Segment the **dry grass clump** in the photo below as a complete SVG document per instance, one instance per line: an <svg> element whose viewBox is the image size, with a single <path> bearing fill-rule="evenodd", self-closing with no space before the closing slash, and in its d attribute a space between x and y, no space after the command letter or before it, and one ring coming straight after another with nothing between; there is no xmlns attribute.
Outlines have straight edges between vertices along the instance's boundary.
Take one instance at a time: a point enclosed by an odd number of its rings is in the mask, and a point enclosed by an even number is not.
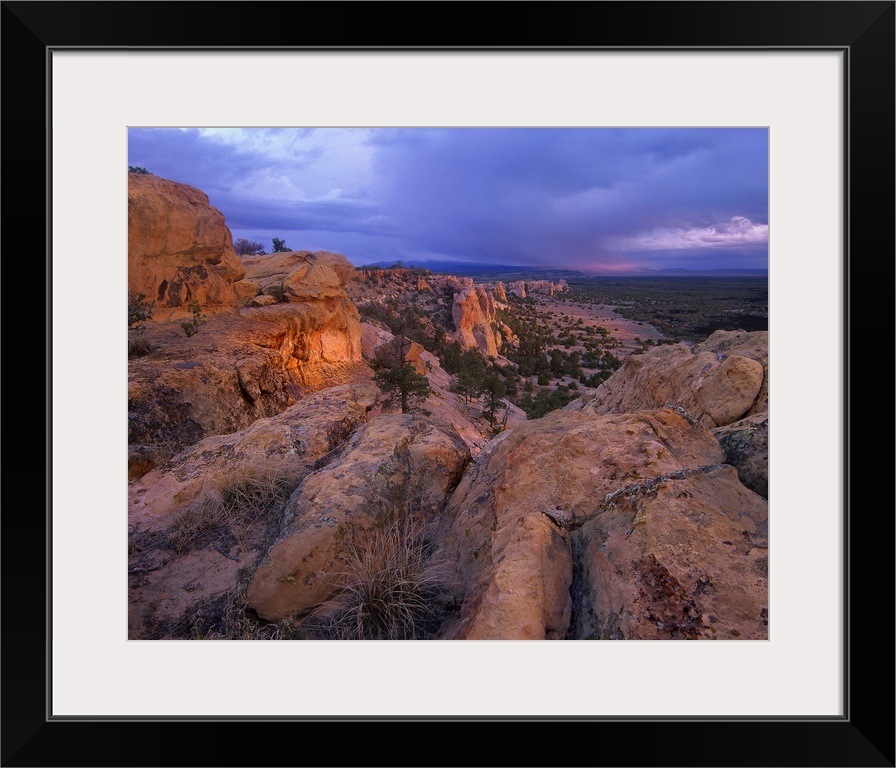
<svg viewBox="0 0 896 768"><path fill-rule="evenodd" d="M234 541L230 528L227 509L214 497L206 497L199 503L188 508L175 517L167 532L167 542L168 548L179 554L209 546L219 547Z"/></svg>
<svg viewBox="0 0 896 768"><path fill-rule="evenodd" d="M260 621L252 612L247 611L247 591L251 578L251 571L247 569L240 569L235 587L222 597L197 607L192 616L189 635L190 639L221 640L276 640L291 639L291 623L286 621L277 623Z"/></svg>
<svg viewBox="0 0 896 768"><path fill-rule="evenodd" d="M337 596L320 607L310 625L332 639L373 640L410 640L431 638L440 624L451 596L445 586L446 567L434 554L427 526L410 516L368 529L353 530L347 538L348 547L344 571L340 574L342 590Z"/></svg>
<svg viewBox="0 0 896 768"><path fill-rule="evenodd" d="M248 525L263 517L267 517L282 510L297 484L296 480L287 471L279 469L255 469L248 466L231 474L226 484L219 490L221 502L232 518L240 523Z"/></svg>
<svg viewBox="0 0 896 768"><path fill-rule="evenodd" d="M178 554L211 546L216 548L227 547L237 544L245 548L256 539L263 538L278 526L280 516L296 484L296 479L281 471L247 466L229 474L225 483L204 493L199 500L175 517L167 533L168 547ZM268 530L250 532L250 526L261 520L266 521Z"/></svg>

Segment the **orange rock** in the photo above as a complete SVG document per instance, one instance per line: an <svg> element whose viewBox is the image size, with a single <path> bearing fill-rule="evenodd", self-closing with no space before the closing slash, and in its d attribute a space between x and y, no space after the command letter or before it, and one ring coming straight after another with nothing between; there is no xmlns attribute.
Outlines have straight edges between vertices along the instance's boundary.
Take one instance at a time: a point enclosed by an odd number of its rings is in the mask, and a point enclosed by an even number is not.
<svg viewBox="0 0 896 768"><path fill-rule="evenodd" d="M198 189L150 174L129 173L128 178L128 283L130 291L143 294L160 307L185 307L192 301L198 301L202 306L213 305L233 306L236 302L233 284L244 276L243 268L233 249L231 233L221 212L210 205L207 195Z"/></svg>

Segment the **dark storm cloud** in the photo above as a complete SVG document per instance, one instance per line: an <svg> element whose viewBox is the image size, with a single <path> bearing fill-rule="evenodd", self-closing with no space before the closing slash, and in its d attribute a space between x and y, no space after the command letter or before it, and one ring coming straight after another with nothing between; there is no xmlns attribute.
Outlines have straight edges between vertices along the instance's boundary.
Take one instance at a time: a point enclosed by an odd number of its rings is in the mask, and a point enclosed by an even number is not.
<svg viewBox="0 0 896 768"><path fill-rule="evenodd" d="M358 263L383 258L434 257L575 268L591 271L656 267L698 261L702 268L755 265L767 259L768 146L766 129L633 129L472 128L466 129L323 129L250 131L234 136L187 130L132 129L129 162L202 189L225 215L235 237L289 232L293 247L339 249Z"/></svg>
<svg viewBox="0 0 896 768"><path fill-rule="evenodd" d="M767 223L767 147L765 130L539 129L473 129L418 132L408 143L399 140L409 132L387 136L376 157L388 194L385 202L399 229L431 250L492 259L510 258L521 263L539 264L574 261L582 266L611 256L613 238L633 237L656 228L709 226L742 215L757 223Z"/></svg>

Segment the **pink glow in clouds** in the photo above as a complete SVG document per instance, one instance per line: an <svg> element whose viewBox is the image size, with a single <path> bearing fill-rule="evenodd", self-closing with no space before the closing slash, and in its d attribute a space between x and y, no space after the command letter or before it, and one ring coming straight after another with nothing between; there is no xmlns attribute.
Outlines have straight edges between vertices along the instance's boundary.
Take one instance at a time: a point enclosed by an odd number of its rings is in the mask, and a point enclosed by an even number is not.
<svg viewBox="0 0 896 768"><path fill-rule="evenodd" d="M615 251L689 250L768 245L768 224L755 224L748 218L741 216L734 216L727 222L721 222L708 227L674 228L662 228L632 237L613 239L611 246Z"/></svg>

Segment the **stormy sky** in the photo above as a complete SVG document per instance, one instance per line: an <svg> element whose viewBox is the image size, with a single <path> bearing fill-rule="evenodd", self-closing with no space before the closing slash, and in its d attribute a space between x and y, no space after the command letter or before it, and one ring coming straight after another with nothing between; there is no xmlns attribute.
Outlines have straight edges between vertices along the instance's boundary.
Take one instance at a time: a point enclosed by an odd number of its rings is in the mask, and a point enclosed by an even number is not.
<svg viewBox="0 0 896 768"><path fill-rule="evenodd" d="M406 264L440 260L578 270L593 274L616 274L666 268L705 269L765 269L768 265L768 131L764 128L402 128L398 129L322 128L215 129L133 128L129 132L129 164L142 167L159 176L200 188L224 215L234 237L260 242L270 253L272 237L281 237L292 250L326 250L341 253L357 265L402 259Z"/></svg>

